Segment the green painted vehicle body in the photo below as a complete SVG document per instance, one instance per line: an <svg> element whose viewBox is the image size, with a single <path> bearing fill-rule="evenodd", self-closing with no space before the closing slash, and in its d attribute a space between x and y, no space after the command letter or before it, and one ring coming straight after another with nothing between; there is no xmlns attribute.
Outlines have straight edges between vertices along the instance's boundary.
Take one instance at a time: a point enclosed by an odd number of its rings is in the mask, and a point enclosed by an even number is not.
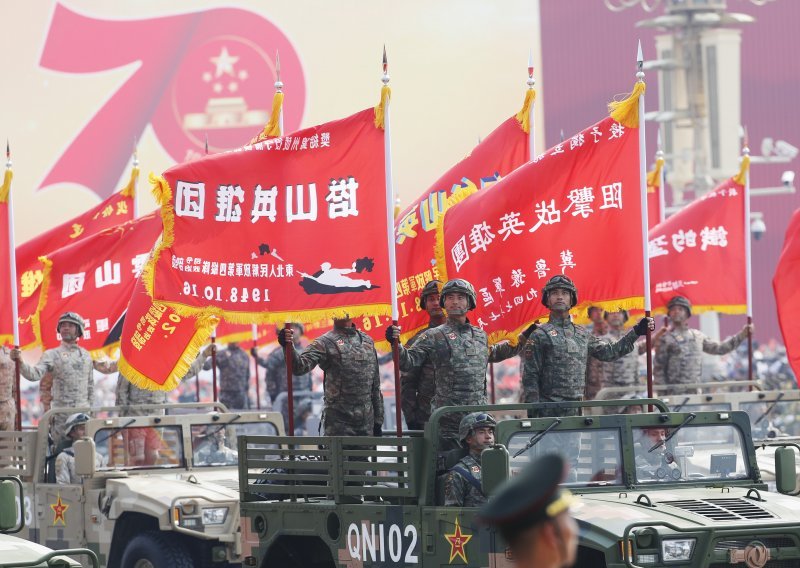
<svg viewBox="0 0 800 568"><path fill-rule="evenodd" d="M527 404L441 408L435 412L424 432L397 437L243 437L239 439L241 506L244 566L328 567L453 566L488 567L515 566L500 535L477 520L478 509L438 506L437 470L443 471L442 460L452 462L455 455L437 456L438 421L446 412L485 410L497 417L496 447L484 452L483 487L491 486L509 470L512 476L535 456L556 450L573 465L565 484L580 500L572 511L581 526L577 566L621 568L679 566L720 567L767 559L765 566L800 566L800 501L790 496L768 491L760 473L747 415L742 412L670 412L659 400L646 400L569 403L561 407L653 407L653 412L530 419L527 412L559 405ZM648 467L644 435L658 427L669 434L659 468Z"/></svg>

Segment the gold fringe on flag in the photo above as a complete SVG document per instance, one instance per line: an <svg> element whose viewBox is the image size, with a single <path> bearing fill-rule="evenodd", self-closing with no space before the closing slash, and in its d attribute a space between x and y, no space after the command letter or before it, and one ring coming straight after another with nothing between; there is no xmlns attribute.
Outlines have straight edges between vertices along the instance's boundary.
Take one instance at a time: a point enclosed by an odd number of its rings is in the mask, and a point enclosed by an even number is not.
<svg viewBox="0 0 800 568"><path fill-rule="evenodd" d="M656 161L655 167L652 171L648 172L647 177L646 183L648 188L653 187L660 187L661 179L661 172L663 168L665 161L663 157L659 157Z"/></svg>
<svg viewBox="0 0 800 568"><path fill-rule="evenodd" d="M136 194L136 187L140 170L138 167L132 167L131 174L129 182L119 193L124 197L135 198Z"/></svg>
<svg viewBox="0 0 800 568"><path fill-rule="evenodd" d="M646 87L644 81L638 81L634 86L633 92L626 98L620 101L613 101L608 104L609 113L612 118L622 125L629 128L638 128L639 125L638 106L639 97L645 93Z"/></svg>
<svg viewBox="0 0 800 568"><path fill-rule="evenodd" d="M385 111L391 97L391 90L388 85L384 85L381 90L381 98L379 104L374 107L375 116L374 123L376 128L384 129Z"/></svg>
<svg viewBox="0 0 800 568"><path fill-rule="evenodd" d="M733 177L733 181L738 184L744 186L746 182L746 177L749 170L750 164L750 155L744 155L741 160L740 169L739 173Z"/></svg>
<svg viewBox="0 0 800 568"><path fill-rule="evenodd" d="M249 142L252 144L271 137L276 137L281 135L280 126L280 117L284 96L283 92L277 92L274 94L272 108L269 120L262 131Z"/></svg>
<svg viewBox="0 0 800 568"><path fill-rule="evenodd" d="M48 299L48 292L51 278L52 264L52 260L46 256L41 256L37 258L41 263L43 267L42 275L43 273L42 281L39 287L39 299L36 311L32 317L32 326L36 340L35 344L43 345L41 329L40 315L47 303Z"/></svg>
<svg viewBox="0 0 800 568"><path fill-rule="evenodd" d="M522 129L526 134L530 134L530 109L536 97L536 93L535 89L528 89L525 96L523 106L519 112L515 116Z"/></svg>
<svg viewBox="0 0 800 568"><path fill-rule="evenodd" d="M149 181L152 185L152 193L157 202L161 207L161 212L163 227L161 242L155 247L142 272L142 278L148 295L152 298L154 287L155 265L160 257L161 251L168 248L174 243L174 207L172 204L172 191L169 184L163 176L157 175L151 172L149 176Z"/></svg>
<svg viewBox="0 0 800 568"><path fill-rule="evenodd" d="M11 186L11 182L13 178L13 173L11 169L6 169L5 171L3 184L0 187L0 203L6 203L8 202Z"/></svg>

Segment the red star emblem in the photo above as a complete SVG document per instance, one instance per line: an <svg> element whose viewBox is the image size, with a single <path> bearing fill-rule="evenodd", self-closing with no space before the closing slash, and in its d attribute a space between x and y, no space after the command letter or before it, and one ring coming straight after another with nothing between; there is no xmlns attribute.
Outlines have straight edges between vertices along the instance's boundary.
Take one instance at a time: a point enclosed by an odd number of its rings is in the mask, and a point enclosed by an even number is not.
<svg viewBox="0 0 800 568"><path fill-rule="evenodd" d="M62 501L59 493L57 498L57 502L53 504L49 504L54 513L53 526L59 522L64 525L66 525L65 513L71 505L62 503Z"/></svg>
<svg viewBox="0 0 800 568"><path fill-rule="evenodd" d="M458 518L456 516L455 525L455 531L451 534L445 534L444 537L449 543L451 547L449 562L451 564L457 555L462 559L465 564L468 563L465 550L465 546L471 539L473 535L467 535L462 533Z"/></svg>

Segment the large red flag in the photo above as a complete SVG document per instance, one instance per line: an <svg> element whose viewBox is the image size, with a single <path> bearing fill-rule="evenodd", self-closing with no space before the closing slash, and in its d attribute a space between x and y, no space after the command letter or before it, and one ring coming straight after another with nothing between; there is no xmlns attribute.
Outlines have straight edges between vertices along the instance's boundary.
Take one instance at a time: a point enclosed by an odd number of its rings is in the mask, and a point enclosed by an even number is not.
<svg viewBox="0 0 800 568"><path fill-rule="evenodd" d="M17 283L19 302L20 342L23 347L31 347L36 341L32 320L39 303L39 290L43 276L43 267L39 261L39 257L80 241L103 230L133 219L133 202L139 169L133 168L129 182L125 187L88 211L47 231L16 247ZM0 336L10 332L10 322L0 321Z"/></svg>
<svg viewBox="0 0 800 568"><path fill-rule="evenodd" d="M34 319L34 329L43 348L48 349L58 346L60 341L56 332L58 319L65 311L75 311L83 317L86 325L81 345L91 352L111 354L118 344L120 329L114 329L124 314L136 283L152 248L162 229L160 216L155 212L144 217L105 230L40 258L45 268L39 299L39 307Z"/></svg>
<svg viewBox="0 0 800 568"><path fill-rule="evenodd" d="M788 358L796 378L800 381L800 208L793 215L786 233L785 240L773 280L773 287L778 313L779 321Z"/></svg>
<svg viewBox="0 0 800 568"><path fill-rule="evenodd" d="M271 324L260 324L256 326L256 333L254 338L253 329L251 324L239 324L221 321L215 330L215 336L217 343L224 344L235 342L249 345L255 339L259 346L267 345L277 340L277 334L275 325Z"/></svg>
<svg viewBox="0 0 800 568"><path fill-rule="evenodd" d="M664 161L663 157L657 158L655 167L647 175L647 199L648 221L648 229L651 229L661 222L661 208L662 210L661 196L664 190L661 186L663 180L661 180Z"/></svg>
<svg viewBox="0 0 800 568"><path fill-rule="evenodd" d="M13 323L11 285L11 246L9 230L11 222L10 216L9 201L11 182L13 175L11 169L6 169L3 183L0 187L0 276L0 313L0 345L13 345Z"/></svg>
<svg viewBox="0 0 800 568"><path fill-rule="evenodd" d="M487 188L527 161L529 150L529 137L516 117L511 117L505 121L476 146L470 154L447 171L397 218L394 229L395 233L397 264L396 292L398 301L398 320L402 330L401 340L405 341L428 324L428 316L419 302L419 292L429 280L441 278L435 260L435 229L447 205L448 197L466 191L471 192ZM371 335L381 349L390 350L383 334L390 318L363 316L360 327Z"/></svg>
<svg viewBox="0 0 800 568"><path fill-rule="evenodd" d="M744 214L744 168L741 173L727 180L710 192L699 198L649 231L649 249L653 314L666 313L666 306L671 298L677 295L685 296L691 301L693 313L712 311L734 314L746 313L746 296Z"/></svg>
<svg viewBox="0 0 800 568"><path fill-rule="evenodd" d="M157 180L165 230L164 237L145 273L145 283L155 302L169 303L181 315L218 315L231 322L315 321L336 315L389 314L393 286L389 279L383 130L374 125L374 111L370 108L349 117L174 167Z"/></svg>
<svg viewBox="0 0 800 568"><path fill-rule="evenodd" d="M539 291L547 280L555 274L565 274L574 280L579 291L579 309L588 305L604 306L615 309L643 307L643 257L638 128L624 126L612 118L606 118L553 148L510 174L486 191L478 192L466 199L454 198L437 231L437 261L446 278L463 278L472 283L478 294L477 308L470 316L471 321L489 333L491 341L514 340L523 327L546 312L539 299Z"/></svg>

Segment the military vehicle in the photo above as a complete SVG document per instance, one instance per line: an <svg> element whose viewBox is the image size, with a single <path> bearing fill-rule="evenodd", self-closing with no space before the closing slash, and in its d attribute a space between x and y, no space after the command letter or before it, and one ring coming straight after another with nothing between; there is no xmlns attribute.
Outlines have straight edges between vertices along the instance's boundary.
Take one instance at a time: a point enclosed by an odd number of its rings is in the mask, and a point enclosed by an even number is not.
<svg viewBox="0 0 800 568"><path fill-rule="evenodd" d="M783 494L795 490L795 461L790 449L778 449L777 488L781 493L767 493L756 458L748 416L743 412L671 412L657 399L554 404L526 404L438 408L424 430L400 437L328 437L302 438L313 448L293 446L297 439L277 436L239 438L241 504L244 566L270 567L443 566L500 567L513 565L500 534L478 522L478 508L441 507L441 460L452 465L464 452L437 453L438 423L447 412L484 411L500 416L518 412L563 415L565 408L626 405L643 409L644 413L499 419L496 431L498 445L483 452L483 491L491 497L498 484L536 457L549 452L560 452L572 466L565 484L581 501L572 511L581 526L577 566L626 568L676 566L720 567L740 563L744 566L800 566L800 513L796 498Z"/></svg>
<svg viewBox="0 0 800 568"><path fill-rule="evenodd" d="M3 552L0 556L0 567L19 567L23 566L43 568L55 568L80 567L81 563L68 556L86 557L94 568L99 568L97 556L91 551L87 549L75 549L56 551L11 535L19 532L24 528L22 517L20 513L20 504L24 502L24 494L22 484L18 477L0 476L0 548Z"/></svg>
<svg viewBox="0 0 800 568"><path fill-rule="evenodd" d="M228 412L222 403L152 405L154 416L114 416L118 409L111 407L92 410L94 417L86 423L86 436L73 444L75 470L82 482L58 485L52 474L55 456L48 456L48 425L51 414L82 412L90 409L53 409L43 416L36 431L0 432L0 444L6 448L0 455L0 474L18 474L25 489L20 515L25 525L19 534L28 540L56 549L84 546L95 552L103 566L118 568L165 568L241 566L241 542L237 470L236 439L242 434L283 435L283 419L278 412Z"/></svg>

